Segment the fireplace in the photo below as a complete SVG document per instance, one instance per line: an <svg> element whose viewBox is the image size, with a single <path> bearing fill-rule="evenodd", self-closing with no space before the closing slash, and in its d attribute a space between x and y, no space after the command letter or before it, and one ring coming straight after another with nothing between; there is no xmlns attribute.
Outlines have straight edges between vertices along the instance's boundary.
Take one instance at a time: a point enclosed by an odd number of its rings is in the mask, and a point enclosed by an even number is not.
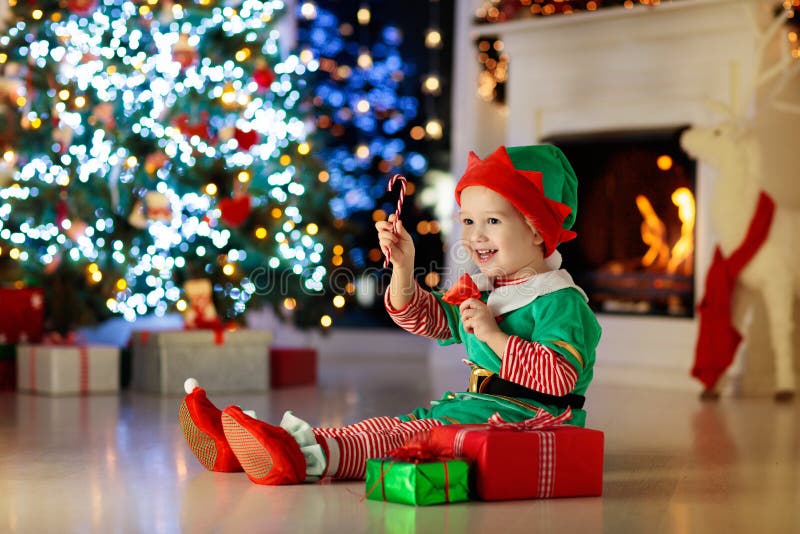
<svg viewBox="0 0 800 534"><path fill-rule="evenodd" d="M521 20L485 26L473 26L471 2L457 3L457 39L455 56L453 134L454 176L461 176L469 149L484 157L499 145L516 146L550 141L566 151L579 176L578 239L561 247L565 266L587 289L603 329L595 376L599 379L647 386L698 390L690 376L698 321L694 313L716 241L709 219L714 169L701 164L695 169L678 147L677 138L685 125L712 124L720 118L707 104L710 99L729 103L745 94L754 66L754 43L758 28L739 0L684 0L647 8L608 8L589 13ZM665 245L656 246L655 263L672 260L672 250L680 238L682 222L670 196L683 185L691 192L697 208L693 231L684 236L695 245L690 259L683 261L674 277L640 264L650 247L642 240L641 226L647 203L635 201L639 194L645 195L654 213L664 225ZM505 107L485 103L475 92L478 69L472 41L483 34L501 38L509 61ZM594 161L593 149L606 144L628 147L625 151L602 149L604 159L611 153L623 154L609 162L616 177L609 182L594 183L599 164L583 164ZM594 229L600 218L623 218L626 223L602 231ZM673 166L669 173L652 168L659 155L671 155ZM645 171L628 171L637 160ZM605 188L616 188L617 194L609 196ZM631 233L618 237L622 227ZM633 189L633 182L646 189ZM613 211L606 207L613 198Z"/></svg>
<svg viewBox="0 0 800 534"><path fill-rule="evenodd" d="M578 214L575 228L580 238L559 247L575 282L585 290L595 311L608 313L684 317L692 317L694 308L694 253L696 212L695 191L695 164L680 147L679 140L683 128L672 129L608 132L579 135L552 136L544 141L560 147L573 166L579 179Z"/></svg>

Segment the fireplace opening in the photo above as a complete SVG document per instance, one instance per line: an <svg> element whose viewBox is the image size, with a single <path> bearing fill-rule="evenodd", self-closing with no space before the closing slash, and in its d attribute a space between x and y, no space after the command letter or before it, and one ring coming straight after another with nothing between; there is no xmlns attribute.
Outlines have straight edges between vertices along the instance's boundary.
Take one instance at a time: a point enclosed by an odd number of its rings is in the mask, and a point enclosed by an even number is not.
<svg viewBox="0 0 800 534"><path fill-rule="evenodd" d="M553 136L546 141L560 148L571 162L579 179L577 220L574 227L579 238L559 247L564 259L564 265L587 294L592 308L604 313L690 317L694 315L694 250L696 211L695 193L695 163L681 148L679 142L684 127L665 130L610 132L576 135Z"/></svg>

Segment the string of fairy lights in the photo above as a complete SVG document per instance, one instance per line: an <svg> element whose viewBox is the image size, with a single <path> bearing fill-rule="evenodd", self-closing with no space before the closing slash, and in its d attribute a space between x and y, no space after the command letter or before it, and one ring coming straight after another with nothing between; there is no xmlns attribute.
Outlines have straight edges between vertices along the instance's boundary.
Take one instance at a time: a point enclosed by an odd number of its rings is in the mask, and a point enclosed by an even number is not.
<svg viewBox="0 0 800 534"><path fill-rule="evenodd" d="M374 13L372 3L361 2L350 12L339 6L343 21L328 10L325 3L308 0L299 5L299 15L302 21L299 34L303 50L300 55L318 58L321 70L330 76L318 84L313 102L319 110L316 127L334 137L333 148L319 148L329 170L329 184L341 194L330 203L336 217L346 219L370 212L372 220L384 220L392 208L389 202L380 202L386 195L386 179L394 173L409 174L408 196L414 195L418 178L429 169L424 149L416 152L415 147L442 139L445 131L444 122L437 112L437 99L443 93L439 54L443 43L439 20L439 0L425 0L429 7L428 24L423 31L410 33L423 36L425 49L429 55L427 70L418 74L415 62L405 59L404 32L394 21L381 25L381 19L392 18L385 13ZM382 262L382 254L369 233L369 241L351 247L348 252L356 269ZM423 220L414 226L420 236L439 234L439 225L435 221ZM406 82L419 79L419 91Z"/></svg>
<svg viewBox="0 0 800 534"><path fill-rule="evenodd" d="M426 118L424 124L412 127L409 133L410 137L415 140L429 139L438 140L444 136L444 125L436 110L436 97L442 94L442 84L439 55L443 42L440 25L440 15L439 0L429 0L428 25L424 37L424 43L429 52L429 70L420 80L422 93L427 96L425 104ZM373 62L368 29L373 19L373 8L369 2L362 2L357 10L356 15L360 45L356 65L362 69L372 68ZM316 1L306 0L300 6L299 13L307 20L316 19L320 13ZM352 73L347 66L339 65L336 72L331 74L335 77L349 77ZM365 99L355 105L355 111L363 113L369 110L369 104ZM355 30L348 24L342 24L338 30L345 36L350 36ZM368 154L368 147L361 146L356 149L365 158ZM305 52L311 54L310 50Z"/></svg>

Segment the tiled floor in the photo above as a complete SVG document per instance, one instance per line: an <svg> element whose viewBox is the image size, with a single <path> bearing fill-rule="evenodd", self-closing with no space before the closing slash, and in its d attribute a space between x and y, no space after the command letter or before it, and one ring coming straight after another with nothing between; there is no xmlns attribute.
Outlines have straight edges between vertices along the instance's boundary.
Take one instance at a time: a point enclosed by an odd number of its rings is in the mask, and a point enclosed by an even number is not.
<svg viewBox="0 0 800 534"><path fill-rule="evenodd" d="M630 389L597 384L591 389L589 426L606 431L604 497L491 503L475 502L422 508L363 500L364 483L341 483L275 487L254 486L243 474L205 473L184 443L177 424L178 397L165 398L126 391L118 396L56 398L0 393L0 532L267 532L330 533L385 532L396 533L497 532L720 533L800 533L800 410L797 403L778 406L769 399L726 400L706 405L686 393ZM234 403L257 410L259 416L275 422L286 408L316 424L337 425L376 415L401 413L442 393L431 389L431 383L460 382L460 377L433 377L423 360L390 361L386 356L371 360L322 362L320 386L280 390L261 395L214 396L219 406Z"/></svg>

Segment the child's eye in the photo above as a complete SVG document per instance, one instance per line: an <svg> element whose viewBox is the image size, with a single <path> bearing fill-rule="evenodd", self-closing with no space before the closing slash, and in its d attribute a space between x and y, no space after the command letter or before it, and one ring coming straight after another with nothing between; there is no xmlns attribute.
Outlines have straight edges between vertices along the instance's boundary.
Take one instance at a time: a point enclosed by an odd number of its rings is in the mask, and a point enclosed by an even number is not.
<svg viewBox="0 0 800 534"><path fill-rule="evenodd" d="M490 218L486 221L490 224L499 224L500 222L500 220L496 218Z"/></svg>
<svg viewBox="0 0 800 534"><path fill-rule="evenodd" d="M473 224L473 220L468 218L464 218L462 221L462 224L466 225L470 225Z"/></svg>

